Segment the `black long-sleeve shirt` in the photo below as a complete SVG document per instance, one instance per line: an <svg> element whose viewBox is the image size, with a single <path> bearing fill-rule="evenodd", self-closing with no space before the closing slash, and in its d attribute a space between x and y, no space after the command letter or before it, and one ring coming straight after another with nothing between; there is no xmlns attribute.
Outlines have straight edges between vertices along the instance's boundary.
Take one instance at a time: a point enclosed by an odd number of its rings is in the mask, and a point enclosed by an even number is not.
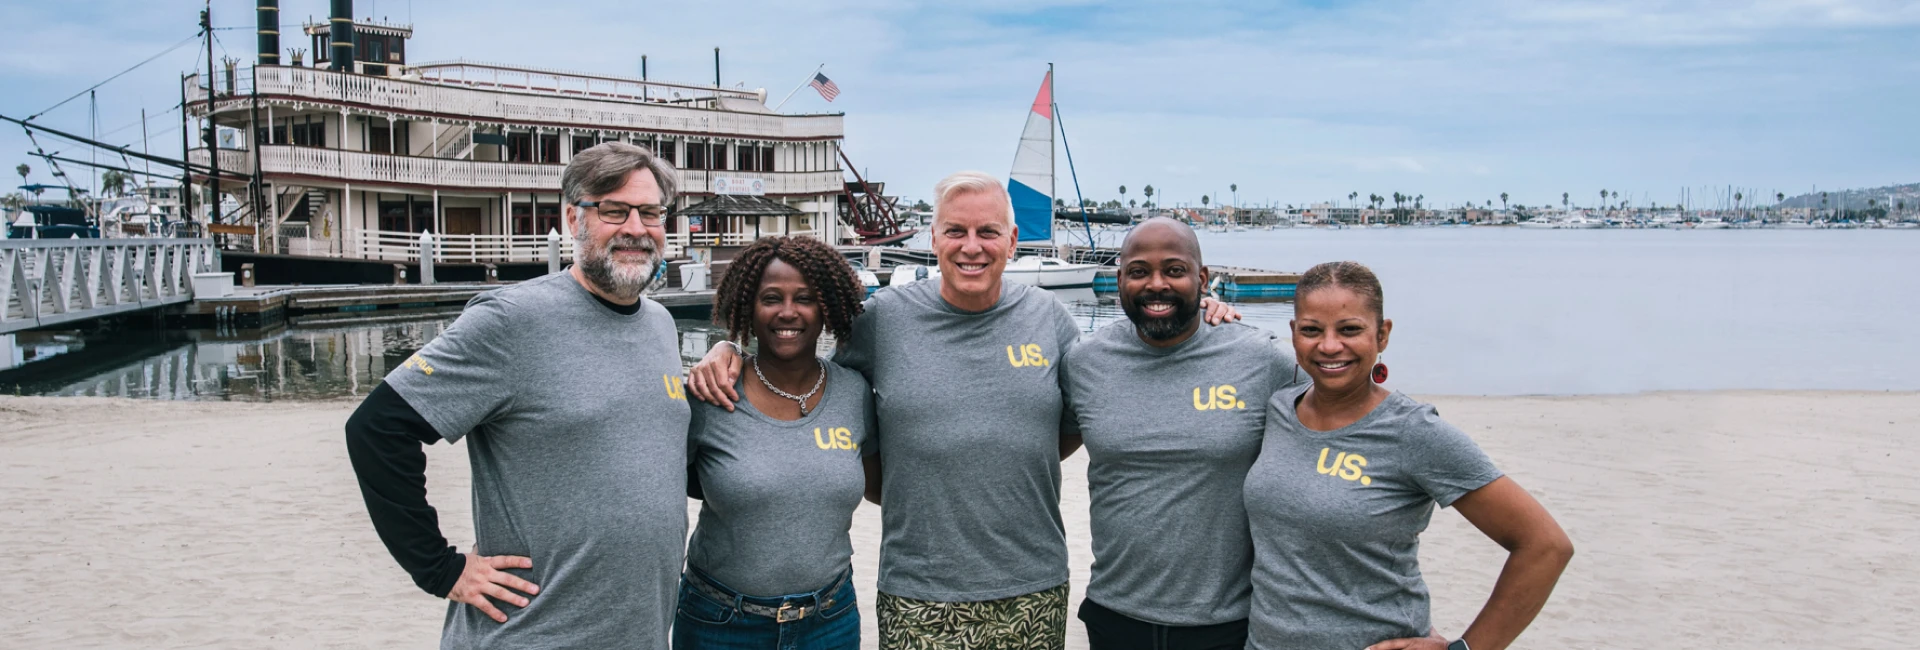
<svg viewBox="0 0 1920 650"><path fill-rule="evenodd" d="M425 469L427 459L423 446L444 439L396 390L383 383L376 387L345 424L347 449L369 514L378 535L391 554L421 589L438 597L446 597L464 569L465 557L441 534L436 511L427 501Z"/></svg>
<svg viewBox="0 0 1920 650"><path fill-rule="evenodd" d="M465 568L465 556L447 542L439 527L436 510L428 503L425 477L426 455L422 446L444 440L440 433L400 394L384 382L375 388L347 421L345 428L347 447L369 514L377 533L395 559L421 589L438 597L446 597ZM642 304L620 305L595 295L595 300L612 311L628 316L639 312ZM689 493L696 493L699 487L690 478Z"/></svg>

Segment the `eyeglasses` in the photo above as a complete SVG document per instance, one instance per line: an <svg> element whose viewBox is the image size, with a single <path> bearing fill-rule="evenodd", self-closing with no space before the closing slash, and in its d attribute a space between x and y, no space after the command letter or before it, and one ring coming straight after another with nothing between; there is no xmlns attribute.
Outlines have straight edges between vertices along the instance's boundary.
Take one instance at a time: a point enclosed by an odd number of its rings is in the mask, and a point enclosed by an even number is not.
<svg viewBox="0 0 1920 650"><path fill-rule="evenodd" d="M625 223L633 212L638 211L642 225L650 227L660 226L669 211L665 205L629 205L624 203L611 201L583 201L574 204L579 208L594 209L601 221L608 224L617 225Z"/></svg>

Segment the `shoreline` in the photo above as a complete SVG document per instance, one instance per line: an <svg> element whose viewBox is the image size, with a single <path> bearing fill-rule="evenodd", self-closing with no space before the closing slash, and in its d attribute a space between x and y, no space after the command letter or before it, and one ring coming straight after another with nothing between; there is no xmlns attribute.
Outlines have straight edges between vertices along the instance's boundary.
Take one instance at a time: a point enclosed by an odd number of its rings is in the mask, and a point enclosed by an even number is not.
<svg viewBox="0 0 1920 650"><path fill-rule="evenodd" d="M1534 493L1571 534L1579 551L1556 593L1518 647L1724 646L1763 638L1767 645L1881 646L1911 638L1920 609L1920 482L1907 473L1920 459L1910 433L1920 421L1920 393L1905 391L1665 391L1619 395L1473 396L1416 395L1477 441L1507 473ZM190 648L429 646L436 644L446 604L417 590L387 555L366 519L339 428L358 400L230 402L0 396L1 545L15 556L21 578L0 583L0 638L19 647L130 646ZM1424 536L1421 557L1438 630L1457 635L1483 602L1505 554L1452 511L1441 510ZM451 542L466 549L472 538L466 451L461 445L429 446L429 490ZM1063 462L1062 513L1068 533L1075 601L1083 594L1089 563L1084 452ZM864 645L874 647L872 611L879 510L865 503L854 516L855 584L863 604ZM1068 648L1085 648L1084 629L1070 619Z"/></svg>

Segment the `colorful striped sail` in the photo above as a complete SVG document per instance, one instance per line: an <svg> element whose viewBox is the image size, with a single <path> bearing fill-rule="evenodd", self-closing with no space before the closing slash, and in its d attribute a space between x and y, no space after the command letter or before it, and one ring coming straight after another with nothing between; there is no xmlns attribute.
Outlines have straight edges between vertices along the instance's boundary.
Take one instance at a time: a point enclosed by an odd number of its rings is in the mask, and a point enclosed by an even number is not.
<svg viewBox="0 0 1920 650"><path fill-rule="evenodd" d="M1053 221L1053 139L1052 74L1049 70L1034 101L1014 159L1008 188L1014 211L1020 241L1051 240Z"/></svg>

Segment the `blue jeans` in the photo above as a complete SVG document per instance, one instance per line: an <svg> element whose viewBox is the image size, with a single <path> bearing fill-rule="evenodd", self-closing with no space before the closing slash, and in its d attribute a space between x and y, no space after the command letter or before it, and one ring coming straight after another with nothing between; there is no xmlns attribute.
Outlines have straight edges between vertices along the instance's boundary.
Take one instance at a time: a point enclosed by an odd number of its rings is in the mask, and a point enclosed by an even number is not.
<svg viewBox="0 0 1920 650"><path fill-rule="evenodd" d="M854 588L849 577L843 577L815 592L773 597L747 596L721 584L690 566L687 570L693 580L702 581L731 597L730 602L724 602L689 583L689 575L682 575L678 607L672 632L672 648L677 650L857 650L860 646L860 621ZM787 604L794 607L814 606L831 599L832 605L797 620L779 622L773 617L742 610L738 604L749 604L777 608Z"/></svg>

